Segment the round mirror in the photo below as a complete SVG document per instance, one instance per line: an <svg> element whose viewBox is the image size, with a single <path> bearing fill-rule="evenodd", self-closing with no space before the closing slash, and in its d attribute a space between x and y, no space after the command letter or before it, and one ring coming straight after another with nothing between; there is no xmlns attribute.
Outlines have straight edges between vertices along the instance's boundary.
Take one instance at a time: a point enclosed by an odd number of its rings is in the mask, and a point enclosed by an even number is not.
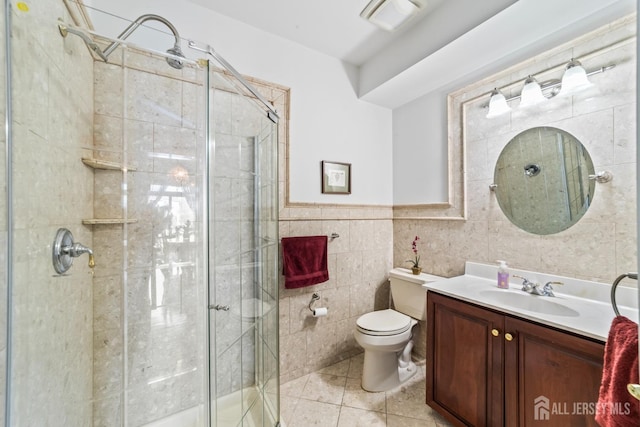
<svg viewBox="0 0 640 427"><path fill-rule="evenodd" d="M560 232L574 225L587 211L594 196L595 181L588 176L594 174L594 166L589 154L584 146L572 135L560 129L549 127L536 127L524 131L513 138L505 147L498 158L494 175L495 191L500 208L513 224L530 233L544 235Z"/></svg>

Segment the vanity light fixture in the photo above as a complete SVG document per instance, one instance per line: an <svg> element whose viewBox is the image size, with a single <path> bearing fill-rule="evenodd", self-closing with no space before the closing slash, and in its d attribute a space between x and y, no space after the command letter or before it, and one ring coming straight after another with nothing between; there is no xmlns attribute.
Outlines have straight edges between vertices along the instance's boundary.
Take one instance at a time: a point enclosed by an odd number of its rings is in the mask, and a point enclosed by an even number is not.
<svg viewBox="0 0 640 427"><path fill-rule="evenodd" d="M371 0L360 14L361 17L383 29L388 31L392 31L396 29L415 15L420 10L421 4L411 0Z"/></svg>
<svg viewBox="0 0 640 427"><path fill-rule="evenodd" d="M579 61L572 58L566 66L562 80L550 80L540 84L536 80L533 76L529 75L526 79L521 93L505 99L498 88L494 88L490 93L489 110L486 118L494 118L510 111L509 102L516 99L521 99L519 107L529 107L540 103L555 96L569 96L579 91L594 86L588 79L588 77L595 74L604 72L615 67L614 63L589 72L586 72ZM507 87L512 86L514 83L504 86ZM549 71L544 69L542 72Z"/></svg>
<svg viewBox="0 0 640 427"><path fill-rule="evenodd" d="M579 61L572 58L566 66L561 83L561 89L558 95L561 96L567 96L579 91L589 88L594 85L589 80L586 72Z"/></svg>
<svg viewBox="0 0 640 427"><path fill-rule="evenodd" d="M499 116L511 110L504 95L495 87L491 93L491 97L489 103L489 111L486 117L491 118Z"/></svg>

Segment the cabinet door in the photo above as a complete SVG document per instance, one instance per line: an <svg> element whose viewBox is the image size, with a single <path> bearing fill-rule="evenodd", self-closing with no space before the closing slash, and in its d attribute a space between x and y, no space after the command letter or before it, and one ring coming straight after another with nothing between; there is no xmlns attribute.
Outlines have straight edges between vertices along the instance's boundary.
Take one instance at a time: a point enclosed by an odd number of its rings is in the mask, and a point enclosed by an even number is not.
<svg viewBox="0 0 640 427"><path fill-rule="evenodd" d="M477 427L503 426L503 326L504 316L466 303L431 292L427 296L428 310L427 333L427 403L456 425L469 425Z"/></svg>
<svg viewBox="0 0 640 427"><path fill-rule="evenodd" d="M514 340L505 342L505 425L523 427L544 425L545 427L588 426L598 426L594 418L602 371L604 344L506 316L505 321L505 332L512 334Z"/></svg>

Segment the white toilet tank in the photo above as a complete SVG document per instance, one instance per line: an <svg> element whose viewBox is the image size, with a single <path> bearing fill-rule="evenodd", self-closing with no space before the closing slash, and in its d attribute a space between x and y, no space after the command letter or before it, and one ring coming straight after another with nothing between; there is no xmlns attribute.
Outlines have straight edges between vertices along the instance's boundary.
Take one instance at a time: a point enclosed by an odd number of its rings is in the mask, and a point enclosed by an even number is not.
<svg viewBox="0 0 640 427"><path fill-rule="evenodd" d="M405 314L417 320L426 320L426 289L421 285L431 282L443 279L443 277L422 273L418 275L412 274L411 270L403 268L394 268L389 272L390 288L395 310Z"/></svg>

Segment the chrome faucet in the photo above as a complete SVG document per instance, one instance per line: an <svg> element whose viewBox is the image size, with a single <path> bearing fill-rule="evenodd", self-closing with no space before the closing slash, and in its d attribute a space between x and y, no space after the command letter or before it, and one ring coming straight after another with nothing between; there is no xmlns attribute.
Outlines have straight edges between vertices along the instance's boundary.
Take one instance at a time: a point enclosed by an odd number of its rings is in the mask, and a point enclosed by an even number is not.
<svg viewBox="0 0 640 427"><path fill-rule="evenodd" d="M533 282L526 278L522 276L516 275L512 276L523 280L522 287L522 291L535 295L552 297L556 297L553 291L553 285L563 285L563 282L553 281L548 281L543 287L538 283Z"/></svg>

